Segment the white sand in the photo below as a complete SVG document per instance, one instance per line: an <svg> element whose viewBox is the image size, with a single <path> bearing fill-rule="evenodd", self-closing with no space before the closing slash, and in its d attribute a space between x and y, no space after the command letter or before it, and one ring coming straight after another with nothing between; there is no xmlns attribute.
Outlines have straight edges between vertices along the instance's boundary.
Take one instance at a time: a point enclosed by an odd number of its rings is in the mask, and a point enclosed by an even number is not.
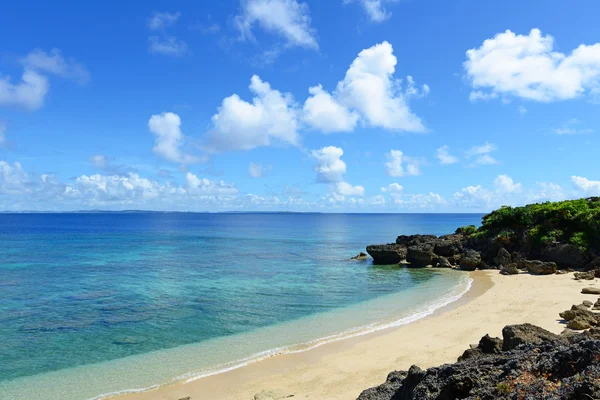
<svg viewBox="0 0 600 400"><path fill-rule="evenodd" d="M505 325L528 322L558 333L563 330L558 313L585 300L595 301L598 296L579 294L582 287L598 285L591 281L574 281L572 275L531 276L527 274L515 276L502 276L496 271L479 271L472 273L474 283L472 289L458 302L438 311L434 315L405 326L325 345L299 354L281 355L229 372L187 383L177 384L146 392L120 397L129 400L144 400L155 399L176 400L190 396L192 400L219 399L252 400L255 394L264 390L276 392L286 396L293 395L293 399L355 399L362 390L382 383L391 370L407 370L413 363L425 368L454 361L472 343L477 343L484 334L501 337L501 330Z"/></svg>

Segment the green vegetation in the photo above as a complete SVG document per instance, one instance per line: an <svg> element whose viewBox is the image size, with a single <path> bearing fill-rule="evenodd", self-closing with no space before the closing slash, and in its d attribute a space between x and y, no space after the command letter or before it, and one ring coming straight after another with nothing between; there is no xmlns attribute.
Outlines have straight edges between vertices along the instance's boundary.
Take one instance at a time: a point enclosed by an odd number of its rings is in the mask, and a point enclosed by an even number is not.
<svg viewBox="0 0 600 400"><path fill-rule="evenodd" d="M467 225L469 226L464 226L457 229L455 233L458 234L462 234L466 236L469 236L477 232L477 227L473 225Z"/></svg>
<svg viewBox="0 0 600 400"><path fill-rule="evenodd" d="M493 238L506 244L515 243L523 238L527 240L534 248L553 242L571 243L583 250L600 249L600 197L557 202L549 202L529 205L522 207L512 207L504 206L483 217L482 226L475 231L466 226L456 231L474 238Z"/></svg>

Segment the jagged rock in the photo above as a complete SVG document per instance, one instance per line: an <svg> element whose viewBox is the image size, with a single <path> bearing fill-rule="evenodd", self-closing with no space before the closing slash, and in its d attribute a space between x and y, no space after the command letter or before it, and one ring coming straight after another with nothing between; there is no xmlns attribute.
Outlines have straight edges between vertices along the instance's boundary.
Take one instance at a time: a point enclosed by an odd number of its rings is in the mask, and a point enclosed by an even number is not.
<svg viewBox="0 0 600 400"><path fill-rule="evenodd" d="M509 263L511 264L503 265L500 271L501 274L506 275L512 275L519 274L519 270L516 263Z"/></svg>
<svg viewBox="0 0 600 400"><path fill-rule="evenodd" d="M480 266L481 262L481 254L477 251L471 249L467 249L462 255L459 263L462 270L469 271L474 271Z"/></svg>
<svg viewBox="0 0 600 400"><path fill-rule="evenodd" d="M598 273L600 270L600 257L597 257L589 263L585 268L586 271L592 270L596 270Z"/></svg>
<svg viewBox="0 0 600 400"><path fill-rule="evenodd" d="M451 257L461 253L463 249L462 240L463 242L464 236L455 234L441 237L439 239L436 243L434 249L434 253L441 256L447 257Z"/></svg>
<svg viewBox="0 0 600 400"><path fill-rule="evenodd" d="M428 243L432 245L438 240L438 237L434 235L420 235L402 235L398 236L396 240L396 244L402 245L407 247L411 245L415 245L423 243Z"/></svg>
<svg viewBox="0 0 600 400"><path fill-rule="evenodd" d="M394 244L388 244L386 245L373 245L367 246L366 251L373 259L374 264L383 264L381 265L397 264L406 259L406 248L400 245Z"/></svg>
<svg viewBox="0 0 600 400"><path fill-rule="evenodd" d="M592 287L586 287L588 288L583 288L581 292L583 294L587 294L600 295L600 288Z"/></svg>
<svg viewBox="0 0 600 400"><path fill-rule="evenodd" d="M576 330L583 330L591 328L592 326L588 321L583 318L579 317L577 317L573 319L569 321L568 320L567 326L569 329Z"/></svg>
<svg viewBox="0 0 600 400"><path fill-rule="evenodd" d="M393 371L388 375L385 383L379 386L372 388L366 390L361 393L358 399L363 400L391 399L402 384L408 373L409 372L403 371Z"/></svg>
<svg viewBox="0 0 600 400"><path fill-rule="evenodd" d="M386 382L375 390L369 389L359 396L358 400L454 400L458 399L481 400L545 399L549 400L570 399L578 400L593 399L600 399L600 341L592 330L581 334L556 336L542 341L535 335L531 337L535 342L524 342L522 346L498 353L469 358L453 364L447 364L423 371L413 365L402 381Z"/></svg>
<svg viewBox="0 0 600 400"><path fill-rule="evenodd" d="M438 256L433 259L432 265L437 268L452 268L452 265L446 257Z"/></svg>
<svg viewBox="0 0 600 400"><path fill-rule="evenodd" d="M588 308L592 307L594 304L594 303L588 300L584 300L582 303L582 305Z"/></svg>
<svg viewBox="0 0 600 400"><path fill-rule="evenodd" d="M458 361L463 361L471 358L478 357L491 354L496 354L502 352L503 341L499 338L492 338L487 334L481 338L479 344L468 349L458 358Z"/></svg>
<svg viewBox="0 0 600 400"><path fill-rule="evenodd" d="M503 337L503 345L502 350L505 351L511 350L523 344L539 344L548 341L560 341L561 339L559 336L544 329L531 324L525 323L525 324L505 326L502 331Z"/></svg>
<svg viewBox="0 0 600 400"><path fill-rule="evenodd" d="M359 254L351 258L352 260L363 261L367 260L368 259L368 255L366 253L362 252L359 253Z"/></svg>
<svg viewBox="0 0 600 400"><path fill-rule="evenodd" d="M574 279L577 280L594 280L595 276L595 271L590 271L586 272L575 272L574 275Z"/></svg>
<svg viewBox="0 0 600 400"><path fill-rule="evenodd" d="M433 261L436 256L433 252L433 245L429 243L420 243L413 245L409 246L407 250L406 260L410 263L410 267L423 268L433 264Z"/></svg>
<svg viewBox="0 0 600 400"><path fill-rule="evenodd" d="M586 329L592 326L598 325L600 315L588 310L585 306L581 305L573 305L570 310L559 313L559 316L565 320L570 322L578 319L577 325L581 325L581 322L585 322L590 325L586 328L580 328L582 329ZM578 329L568 325L567 326L572 329Z"/></svg>
<svg viewBox="0 0 600 400"><path fill-rule="evenodd" d="M545 262L537 260L523 260L519 262L521 269L526 269L530 274L535 275L544 275L555 274L557 270L557 265L553 262Z"/></svg>
<svg viewBox="0 0 600 400"><path fill-rule="evenodd" d="M547 246L542 249L541 254L543 260L554 262L562 269L567 268L575 268L577 269L585 267L589 263L590 259L587 253L582 250L578 247L571 244L559 243L554 243Z"/></svg>
<svg viewBox="0 0 600 400"><path fill-rule="evenodd" d="M504 248L500 248L496 256L493 260L494 264L498 266L504 266L509 264L512 263L512 257L508 251Z"/></svg>

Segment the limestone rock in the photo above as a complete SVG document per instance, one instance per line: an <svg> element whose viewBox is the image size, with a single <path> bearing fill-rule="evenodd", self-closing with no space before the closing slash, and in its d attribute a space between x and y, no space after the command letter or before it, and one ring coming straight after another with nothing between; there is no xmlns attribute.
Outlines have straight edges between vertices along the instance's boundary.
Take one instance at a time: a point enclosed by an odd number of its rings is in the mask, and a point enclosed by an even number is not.
<svg viewBox="0 0 600 400"><path fill-rule="evenodd" d="M400 245L394 244L387 244L385 245L373 245L367 246L366 251L373 259L374 264L388 265L393 264L397 264L406 259L406 248Z"/></svg>

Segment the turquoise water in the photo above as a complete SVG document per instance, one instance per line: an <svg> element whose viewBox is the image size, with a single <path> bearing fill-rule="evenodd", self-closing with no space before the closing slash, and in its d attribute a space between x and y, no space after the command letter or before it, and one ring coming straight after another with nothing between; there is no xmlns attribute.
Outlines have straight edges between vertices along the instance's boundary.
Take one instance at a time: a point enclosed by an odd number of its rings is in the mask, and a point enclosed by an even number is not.
<svg viewBox="0 0 600 400"><path fill-rule="evenodd" d="M43 389L47 399L83 399L130 389L144 388L178 379L191 379L231 368L280 352L300 351L328 341L408 322L460 296L470 284L466 275L454 271L414 270L347 260L370 243L392 242L398 234L424 233L443 234L452 232L458 226L478 223L481 216L469 214L380 215L340 214L230 214L136 213L128 214L0 214L0 340L0 392L3 398L30 398Z"/></svg>

